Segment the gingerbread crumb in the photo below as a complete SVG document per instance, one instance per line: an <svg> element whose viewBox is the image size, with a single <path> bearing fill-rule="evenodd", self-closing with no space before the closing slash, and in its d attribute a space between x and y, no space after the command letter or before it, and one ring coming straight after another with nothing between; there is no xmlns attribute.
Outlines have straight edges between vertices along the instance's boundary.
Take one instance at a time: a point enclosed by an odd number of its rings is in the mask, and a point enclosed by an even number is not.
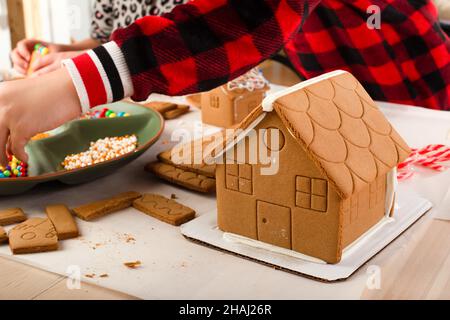
<svg viewBox="0 0 450 320"><path fill-rule="evenodd" d="M135 243L136 241L136 239L132 236L130 235L126 235L126 243L132 243L130 242Z"/></svg>
<svg viewBox="0 0 450 320"><path fill-rule="evenodd" d="M172 194L171 197L172 200L176 200L179 199L176 194Z"/></svg>
<svg viewBox="0 0 450 320"><path fill-rule="evenodd" d="M124 265L129 268L132 269L136 269L140 267L141 267L142 264L141 261L137 261L133 262L125 262Z"/></svg>

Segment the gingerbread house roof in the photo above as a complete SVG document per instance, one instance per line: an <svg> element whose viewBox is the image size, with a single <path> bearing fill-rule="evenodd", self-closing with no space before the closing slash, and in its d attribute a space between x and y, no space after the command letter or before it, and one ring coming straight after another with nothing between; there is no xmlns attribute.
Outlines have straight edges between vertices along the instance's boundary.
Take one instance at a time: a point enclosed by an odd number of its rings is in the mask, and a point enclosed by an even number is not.
<svg viewBox="0 0 450 320"><path fill-rule="evenodd" d="M265 112L275 111L296 140L304 149L331 183L342 198L347 198L356 193L379 177L386 174L394 168L410 154L410 150L408 146L388 121L362 86L351 74L343 71L337 71L304 82L268 97L264 100L262 108L258 108L241 124L240 128L247 129L254 127L261 121ZM235 137L231 144L237 143L241 137Z"/></svg>

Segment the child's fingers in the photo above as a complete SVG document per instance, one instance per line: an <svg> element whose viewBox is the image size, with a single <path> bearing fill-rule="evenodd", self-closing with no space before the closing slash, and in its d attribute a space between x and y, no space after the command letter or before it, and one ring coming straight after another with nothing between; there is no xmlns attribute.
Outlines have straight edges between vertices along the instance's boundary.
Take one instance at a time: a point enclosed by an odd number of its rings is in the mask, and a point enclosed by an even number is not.
<svg viewBox="0 0 450 320"><path fill-rule="evenodd" d="M25 60L24 60L22 56L20 56L16 48L15 48L11 54L11 59L15 70L21 73L21 74L25 74L28 67L28 62Z"/></svg>
<svg viewBox="0 0 450 320"><path fill-rule="evenodd" d="M52 63L54 64L51 64L38 70L38 71L33 72L31 76L29 77L34 77L41 76L41 75L49 73L56 70L60 67L60 65L56 63Z"/></svg>
<svg viewBox="0 0 450 320"><path fill-rule="evenodd" d="M25 147L27 143L27 140L23 135L12 132L11 137L11 150L14 156L22 161L27 162L28 160L28 156L26 152L25 151Z"/></svg>
<svg viewBox="0 0 450 320"><path fill-rule="evenodd" d="M56 55L54 54L47 54L49 55L42 56L35 60L31 67L34 73L35 72L36 72L43 68L44 68L50 65L55 62L56 58Z"/></svg>
<svg viewBox="0 0 450 320"><path fill-rule="evenodd" d="M10 134L7 140L6 151L6 155L9 159L9 156L12 156L13 154L11 140L11 136Z"/></svg>
<svg viewBox="0 0 450 320"><path fill-rule="evenodd" d="M6 152L7 149L6 148L9 132L5 125L0 121L0 128L1 126L0 133L0 165L5 166L8 164Z"/></svg>
<svg viewBox="0 0 450 320"><path fill-rule="evenodd" d="M16 70L19 74L24 75L26 75L27 71L27 70L17 65L14 65L14 70Z"/></svg>
<svg viewBox="0 0 450 320"><path fill-rule="evenodd" d="M24 41L20 41L17 45L17 49L16 47L18 54L22 57L27 61L30 61L31 57L31 54L29 46L29 40L22 40Z"/></svg>

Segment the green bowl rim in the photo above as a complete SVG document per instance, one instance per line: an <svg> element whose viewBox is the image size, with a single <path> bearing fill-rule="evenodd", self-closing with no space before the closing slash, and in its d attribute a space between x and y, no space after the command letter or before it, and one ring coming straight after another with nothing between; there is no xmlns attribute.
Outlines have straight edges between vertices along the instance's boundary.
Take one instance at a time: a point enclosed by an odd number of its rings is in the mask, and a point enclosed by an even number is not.
<svg viewBox="0 0 450 320"><path fill-rule="evenodd" d="M121 101L119 102L131 104L144 108L148 110L152 113L158 116L161 122L160 128L157 134L150 140L145 144L139 147L133 152L125 154L119 157L86 167L69 170L62 170L57 172L45 174L37 176L27 177L19 177L3 179L0 179L0 184L6 183L17 182L28 182L26 181L35 182L41 180L47 180L60 177L70 173L70 174L79 172L83 171L100 166L102 166L127 158L132 155L140 152L145 150L149 148L159 139L163 132L165 128L165 120L161 114L155 110L146 107L140 104L127 101ZM86 119L79 119L78 121L86 121Z"/></svg>

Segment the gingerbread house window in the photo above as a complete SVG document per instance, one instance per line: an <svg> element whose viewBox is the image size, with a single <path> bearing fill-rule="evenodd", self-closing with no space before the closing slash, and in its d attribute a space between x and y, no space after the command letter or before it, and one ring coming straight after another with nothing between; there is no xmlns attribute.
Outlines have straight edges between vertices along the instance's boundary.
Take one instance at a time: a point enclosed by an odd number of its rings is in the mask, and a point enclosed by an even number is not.
<svg viewBox="0 0 450 320"><path fill-rule="evenodd" d="M301 208L308 209L320 212L327 212L327 205L328 183L326 180L307 177L301 176L296 176L296 206Z"/></svg>
<svg viewBox="0 0 450 320"><path fill-rule="evenodd" d="M213 108L219 108L220 103L219 98L219 97L215 95L211 95L210 98L210 106Z"/></svg>
<svg viewBox="0 0 450 320"><path fill-rule="evenodd" d="M253 175L252 170L252 166L248 164L230 164L226 166L226 188L229 190L235 191L247 194L253 194L253 180L252 182Z"/></svg>

